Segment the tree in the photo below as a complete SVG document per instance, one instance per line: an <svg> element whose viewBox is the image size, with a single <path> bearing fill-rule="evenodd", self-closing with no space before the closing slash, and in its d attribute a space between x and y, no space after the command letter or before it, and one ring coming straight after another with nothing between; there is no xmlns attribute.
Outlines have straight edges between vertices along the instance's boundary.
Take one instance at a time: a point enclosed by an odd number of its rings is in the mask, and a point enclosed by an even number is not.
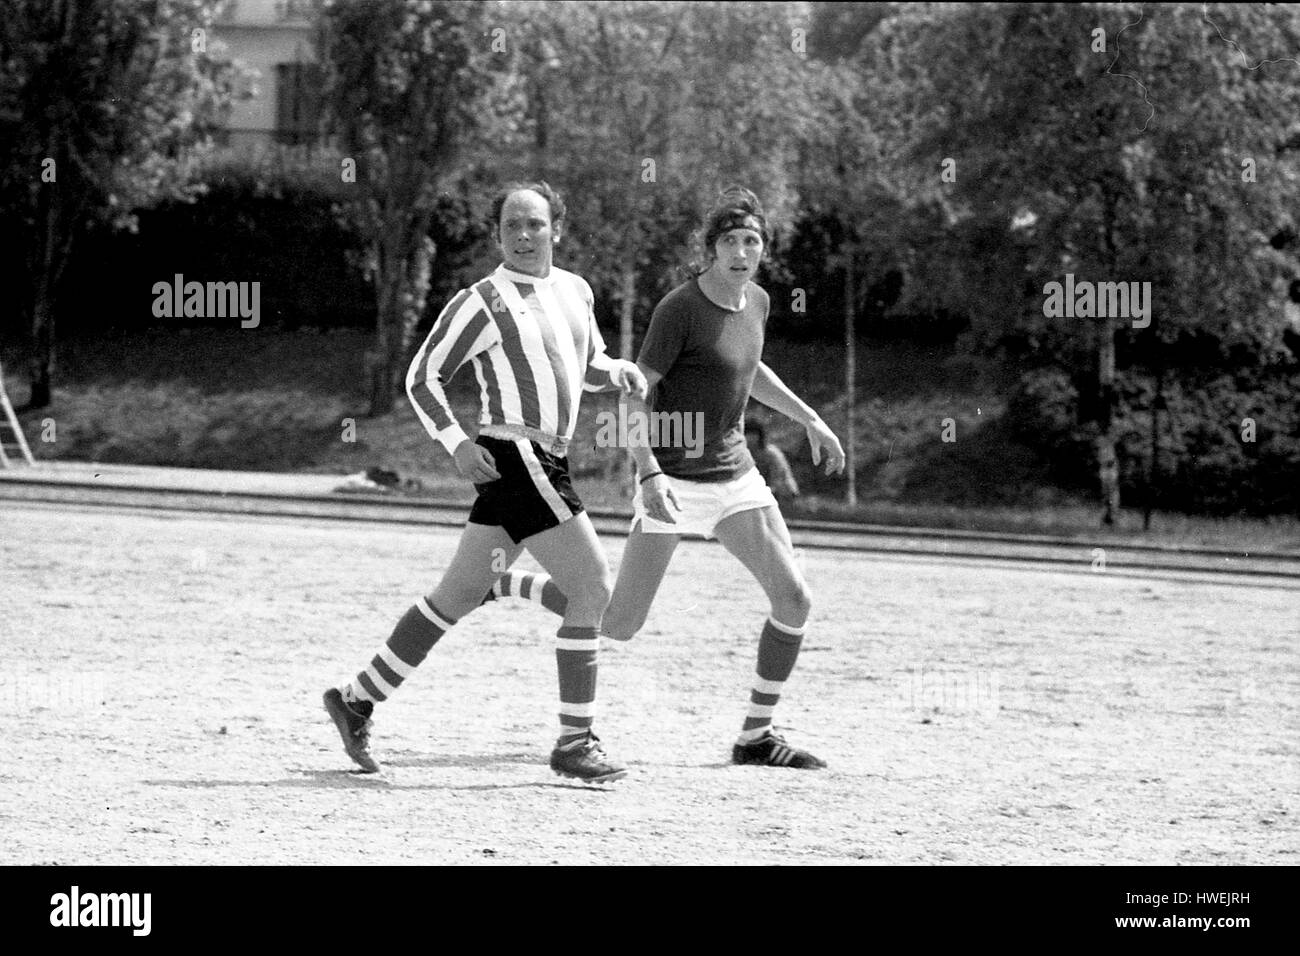
<svg viewBox="0 0 1300 956"><path fill-rule="evenodd" d="M6 257L22 256L26 269L12 271L19 277L19 313L27 334L32 408L49 406L56 369L56 323L58 288L78 234L96 222L134 230L134 210L164 198L191 199L198 189L191 174L230 100L233 71L227 61L207 48L206 36L214 6L206 0L162 0L148 5L128 0L7 0L0 21L0 208L6 213Z"/></svg>
<svg viewBox="0 0 1300 956"><path fill-rule="evenodd" d="M648 273L659 287L672 281L698 214L725 184L741 181L763 197L773 220L788 219L794 207L798 143L817 116L812 81L820 66L795 49L794 30L806 30L812 17L808 3L763 4L642 2L615 4L585 2L530 7L526 43L539 52L521 63L531 76L534 159L567 192L572 219L581 226L569 235L584 275L620 302L619 352L632 355L635 311L644 304L643 279ZM544 110L536 92L544 91Z"/></svg>
<svg viewBox="0 0 1300 956"><path fill-rule="evenodd" d="M826 269L843 272L844 385L846 474L845 500L849 506L857 505L856 366L857 317L862 294L869 284L882 278L886 270L897 265L903 223L907 221L905 208L895 194L884 171L882 145L864 98L865 90L860 73L844 62L837 62L827 71L822 84L822 121L804 141L799 186L807 224L828 224L832 227L820 235L826 247L821 261Z"/></svg>
<svg viewBox="0 0 1300 956"><path fill-rule="evenodd" d="M877 89L883 77L867 74L857 64L862 50L874 31L896 11L890 3L815 3L810 45L826 66L818 78L818 119L802 142L798 188L804 211L803 221L806 238L819 241L824 250L819 260L827 269L842 272L846 478L846 504L857 505L856 364L857 320L865 292L902 268L908 243L915 245L934 226L934 211L908 199L906 187L893 176L886 137L896 143L907 142L906 115L891 115L879 109Z"/></svg>
<svg viewBox="0 0 1300 956"><path fill-rule="evenodd" d="M510 76L505 43L492 50L507 19L496 3L378 0L370 3L328 2L323 8L319 38L320 60L325 70L325 105L339 134L345 174L349 160L354 164L357 197L346 210L366 245L365 271L374 283L377 305L375 342L367 357L371 415L390 411L401 386L415 327L424 309L435 251L429 232L439 190L447 188L463 171L460 161L473 138L490 139L494 117L490 96Z"/></svg>
<svg viewBox="0 0 1300 956"><path fill-rule="evenodd" d="M941 6L901 10L868 37L858 62L870 78L880 113L897 127L891 142L911 202L941 202L953 222L925 276L933 298L959 305L971 318L974 336L990 343L1018 338L1037 359L1070 369L1089 364L1098 399L1089 409L1105 522L1114 522L1120 503L1115 423L1118 348L1172 358L1177 340L1213 340L1221 359L1268 361L1282 350L1281 283L1295 267L1266 241L1291 223L1300 185L1292 144L1300 100L1295 63L1263 63L1300 49L1300 13L1284 8L1165 5L1152 12L1106 5L1025 4L1012 7ZM1155 298L1149 327L1115 315L1061 319L1044 315L1044 284L1067 275L1094 281L1150 282ZM955 182L940 180L944 158L955 160ZM1258 175L1246 181L1245 161Z"/></svg>
<svg viewBox="0 0 1300 956"><path fill-rule="evenodd" d="M566 194L572 226L566 235L567 257L591 282L599 300L618 302L618 352L632 358L638 313L648 322L650 304L684 277L681 268L690 250L689 236L703 208L729 183L745 183L762 197L774 222L790 218L798 141L816 114L809 79L818 68L796 49L794 30L808 28L809 4L670 3L641 1L617 4L593 2L530 5L520 12L520 45L527 53L519 60L530 128L520 139L519 153L530 158L533 175L543 173Z"/></svg>

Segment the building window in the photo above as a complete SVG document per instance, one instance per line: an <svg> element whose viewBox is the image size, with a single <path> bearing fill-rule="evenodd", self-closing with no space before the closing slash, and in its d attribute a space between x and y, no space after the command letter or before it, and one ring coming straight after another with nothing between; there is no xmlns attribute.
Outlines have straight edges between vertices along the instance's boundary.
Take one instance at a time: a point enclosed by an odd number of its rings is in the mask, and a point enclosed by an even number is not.
<svg viewBox="0 0 1300 956"><path fill-rule="evenodd" d="M318 64L297 62L277 64L277 92L278 90L276 137L278 142L288 145L313 145L319 141L322 109L321 96L323 74Z"/></svg>
<svg viewBox="0 0 1300 956"><path fill-rule="evenodd" d="M313 17L314 13L312 0L277 0L275 7L276 16L279 21L296 20L309 20Z"/></svg>

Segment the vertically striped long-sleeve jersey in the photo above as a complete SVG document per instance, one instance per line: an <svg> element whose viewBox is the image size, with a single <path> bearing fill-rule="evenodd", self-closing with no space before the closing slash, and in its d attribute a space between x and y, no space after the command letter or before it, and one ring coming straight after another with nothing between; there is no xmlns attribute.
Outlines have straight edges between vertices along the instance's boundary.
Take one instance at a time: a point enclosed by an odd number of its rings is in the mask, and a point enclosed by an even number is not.
<svg viewBox="0 0 1300 956"><path fill-rule="evenodd" d="M605 353L605 344L594 319L593 294L587 282L573 273L553 267L545 280L500 266L483 280L459 292L443 310L412 363L406 379L407 392L424 427L450 453L467 437L452 414L444 386L465 362L472 362L480 387L481 407L479 423L483 433L523 437L553 446L563 455L574 431L581 392L610 389L615 361Z"/></svg>

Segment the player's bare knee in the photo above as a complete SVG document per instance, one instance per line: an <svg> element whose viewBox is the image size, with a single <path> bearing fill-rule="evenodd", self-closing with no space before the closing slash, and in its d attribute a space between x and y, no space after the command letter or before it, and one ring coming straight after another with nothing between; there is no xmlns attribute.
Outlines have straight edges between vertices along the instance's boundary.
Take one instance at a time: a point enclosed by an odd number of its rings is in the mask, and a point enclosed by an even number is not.
<svg viewBox="0 0 1300 956"><path fill-rule="evenodd" d="M567 593L569 610L577 608L597 613L603 613L610 601L612 593L612 584L607 570L602 574L583 579L582 583Z"/></svg>
<svg viewBox="0 0 1300 956"><path fill-rule="evenodd" d="M618 641L629 641L639 632L645 621L645 614L638 617L628 618L612 617L607 613L602 623L601 631L605 636Z"/></svg>
<svg viewBox="0 0 1300 956"><path fill-rule="evenodd" d="M613 585L608 570L606 571L591 583L590 599L594 604L598 604L602 611L606 608L610 602L613 591Z"/></svg>
<svg viewBox="0 0 1300 956"><path fill-rule="evenodd" d="M811 594L806 584L801 581L794 581L781 588L777 594L773 595L772 604L773 615L778 621L793 627L801 627L806 621L810 613L812 605Z"/></svg>
<svg viewBox="0 0 1300 956"><path fill-rule="evenodd" d="M440 588L426 597L427 601L441 612L456 620L479 607L490 585L479 589L473 589L465 587Z"/></svg>

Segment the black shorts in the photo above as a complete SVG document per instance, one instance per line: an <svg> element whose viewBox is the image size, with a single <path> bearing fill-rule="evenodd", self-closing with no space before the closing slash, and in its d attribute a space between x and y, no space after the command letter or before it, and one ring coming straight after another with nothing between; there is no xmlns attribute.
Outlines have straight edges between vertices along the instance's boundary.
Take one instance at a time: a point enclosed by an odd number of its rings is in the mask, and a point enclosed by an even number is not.
<svg viewBox="0 0 1300 956"><path fill-rule="evenodd" d="M522 439L512 441L479 435L475 441L492 455L500 479L474 486L478 493L468 519L471 523L502 527L515 543L558 525L584 510L570 478L567 457L558 457L542 449L537 443Z"/></svg>

